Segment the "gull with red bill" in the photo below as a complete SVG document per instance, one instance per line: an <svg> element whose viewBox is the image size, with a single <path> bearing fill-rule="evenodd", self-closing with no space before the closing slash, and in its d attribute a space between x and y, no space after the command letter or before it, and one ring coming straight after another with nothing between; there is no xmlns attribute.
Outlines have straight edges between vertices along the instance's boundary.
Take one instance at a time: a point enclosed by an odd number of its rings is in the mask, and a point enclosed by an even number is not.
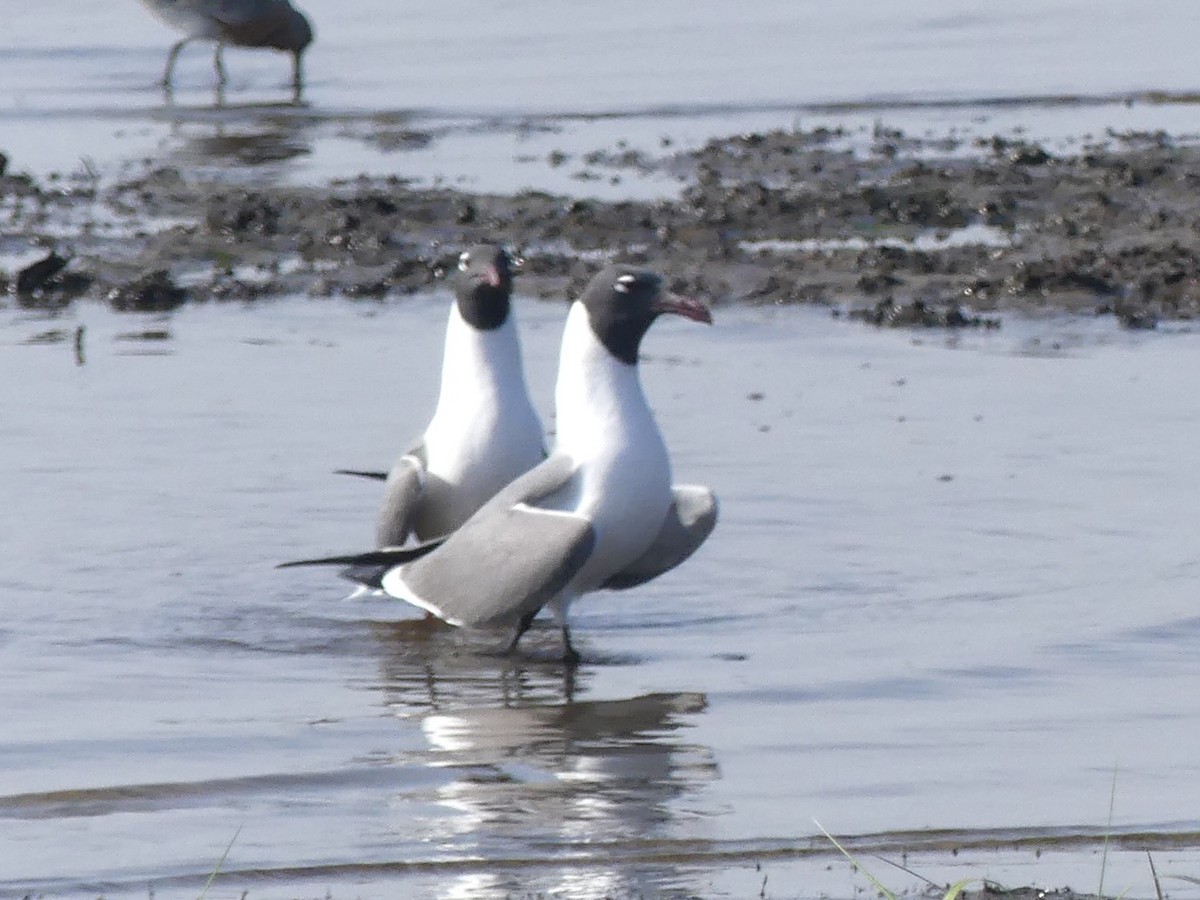
<svg viewBox="0 0 1200 900"><path fill-rule="evenodd" d="M345 469L338 473L387 480L376 526L377 547L398 547L410 540L427 541L443 537L454 531L504 486L546 458L542 427L529 396L511 299L514 263L505 247L484 244L463 251L450 278L456 296L447 323L439 394L434 413L421 437L400 455L388 473Z"/></svg>
<svg viewBox="0 0 1200 900"><path fill-rule="evenodd" d="M563 335L555 394L557 441L551 456L502 490L446 539L418 547L290 563L284 565L341 564L374 568L369 583L462 628L510 629L513 649L539 612L548 606L561 629L564 661L574 665L580 658L569 637L568 610L575 599L593 590L631 588L663 574L693 555L715 527L718 502L709 488L673 485L668 451L646 400L638 371L638 353L642 339L659 315L669 314L711 324L710 311L697 301L670 294L659 274L628 266L609 266L597 274L572 304Z"/></svg>

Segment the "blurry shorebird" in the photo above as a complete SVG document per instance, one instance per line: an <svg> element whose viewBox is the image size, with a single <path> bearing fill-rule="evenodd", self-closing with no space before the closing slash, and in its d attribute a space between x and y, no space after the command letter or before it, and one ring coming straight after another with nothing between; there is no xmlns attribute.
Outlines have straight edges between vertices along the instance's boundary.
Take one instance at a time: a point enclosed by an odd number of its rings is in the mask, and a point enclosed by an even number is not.
<svg viewBox="0 0 1200 900"><path fill-rule="evenodd" d="M169 53L161 84L169 90L176 61L185 44L198 40L215 41L214 63L219 87L227 81L221 53L225 45L271 48L289 52L293 55L293 89L298 95L303 86L301 55L313 40L313 32L309 20L287 0L140 0L152 13L168 26L183 33L184 37L173 45Z"/></svg>
<svg viewBox="0 0 1200 900"><path fill-rule="evenodd" d="M388 473L341 469L339 473L386 479L385 493L376 528L377 547L399 547L411 538L422 541L443 537L459 527L501 488L542 461L545 455L542 426L530 399L524 375L518 334L511 304L513 261L503 246L479 245L462 253L451 278L456 296L447 322L440 391L434 413L421 438L399 458Z"/></svg>
<svg viewBox="0 0 1200 900"><path fill-rule="evenodd" d="M513 649L540 610L548 605L561 628L564 660L572 665L580 659L570 640L567 613L572 600L592 590L629 588L650 580L682 563L701 545L716 525L717 503L711 491L699 486L672 486L668 452L643 393L637 366L640 341L660 314L671 313L710 324L710 312L698 302L668 293L659 275L640 269L614 265L601 271L572 305L564 332L556 390L557 441L553 455L501 491L444 541L418 547L287 563L283 565L349 564L351 576L372 572L364 581L458 626L511 630Z"/></svg>

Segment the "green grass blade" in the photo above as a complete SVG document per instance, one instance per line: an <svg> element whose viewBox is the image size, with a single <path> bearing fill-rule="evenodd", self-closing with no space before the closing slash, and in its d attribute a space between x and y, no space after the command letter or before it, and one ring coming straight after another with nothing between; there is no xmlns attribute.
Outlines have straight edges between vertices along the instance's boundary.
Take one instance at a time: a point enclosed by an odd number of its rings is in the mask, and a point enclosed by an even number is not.
<svg viewBox="0 0 1200 900"><path fill-rule="evenodd" d="M932 888L940 888L938 884L925 876L902 864L873 853L875 858L904 872L912 877L922 881ZM948 886L941 900L956 900L966 887L979 879L973 878L967 878Z"/></svg>
<svg viewBox="0 0 1200 900"><path fill-rule="evenodd" d="M209 890L218 875L243 827L239 826L218 861L215 867L205 883L199 896L198 900L205 900Z"/></svg>
<svg viewBox="0 0 1200 900"><path fill-rule="evenodd" d="M844 855L857 870L863 873L879 893L890 900L898 900L897 896L877 879L869 870L864 867L817 821L813 819L814 823L826 838Z"/></svg>
<svg viewBox="0 0 1200 900"><path fill-rule="evenodd" d="M973 878L965 878L951 885L943 896L941 900L958 900L959 896L963 893L967 886L973 883L977 879Z"/></svg>
<svg viewBox="0 0 1200 900"><path fill-rule="evenodd" d="M1103 890L1112 826L1113 816L1115 805L1115 796L1118 770L1118 766L1114 763L1107 824L1104 836L1099 884L1097 897L1103 900L1104 896Z"/></svg>

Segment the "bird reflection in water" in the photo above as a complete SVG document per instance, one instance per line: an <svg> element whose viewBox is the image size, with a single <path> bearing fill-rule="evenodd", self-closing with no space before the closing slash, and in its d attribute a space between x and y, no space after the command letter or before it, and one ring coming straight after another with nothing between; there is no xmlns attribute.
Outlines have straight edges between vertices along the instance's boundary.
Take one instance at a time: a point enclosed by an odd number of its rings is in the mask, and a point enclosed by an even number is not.
<svg viewBox="0 0 1200 900"><path fill-rule="evenodd" d="M198 134L191 136L181 148L181 152L187 154L200 164L219 162L250 166L258 166L282 163L311 153L311 144L296 130L275 129L252 131L225 128L217 125L210 134Z"/></svg>
<svg viewBox="0 0 1200 900"><path fill-rule="evenodd" d="M301 115L293 115L276 107L242 106L216 109L174 110L170 131L172 140L168 146L168 159L174 165L186 169L211 166L251 168L259 172L285 166L294 160L311 155L315 128L313 120Z"/></svg>
<svg viewBox="0 0 1200 900"><path fill-rule="evenodd" d="M444 880L442 896L483 897L528 892L535 874L538 888L562 896L633 895L650 892L670 874L660 860L651 866L634 864L640 845L677 835L671 827L688 796L719 776L711 750L684 739L693 719L707 708L703 693L653 693L617 700L578 699L594 675L596 666L585 666L570 680L564 681L564 667L550 655L544 661L526 656L486 655L464 645L463 632L433 623L410 620L375 627L386 648L383 686L387 702L396 715L418 722L428 745L427 764L456 774L438 786L431 800L455 814L434 816L422 824L430 844L471 858L538 861L537 874L509 865L496 872L467 871ZM543 636L549 650L553 636L547 628L547 636L532 635L537 649ZM615 862L609 851L619 846L626 862ZM581 853L590 859L581 867Z"/></svg>

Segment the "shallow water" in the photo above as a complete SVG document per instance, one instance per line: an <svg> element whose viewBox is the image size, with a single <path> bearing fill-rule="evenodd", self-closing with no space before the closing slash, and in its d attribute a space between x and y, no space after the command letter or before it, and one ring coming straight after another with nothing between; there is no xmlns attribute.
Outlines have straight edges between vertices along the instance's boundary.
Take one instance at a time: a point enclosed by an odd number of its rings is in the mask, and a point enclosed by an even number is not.
<svg viewBox="0 0 1200 900"><path fill-rule="evenodd" d="M1003 5L925 0L899 7L884 0L859 0L834 6L814 1L754 0L731 15L729 5L709 0L648 4L618 0L578 7L537 0L512 0L484 14L475 4L460 0L424 7L399 7L384 0L366 0L349 6L332 0L309 0L300 4L316 25L317 39L307 56L310 100L316 107L496 112L591 112L709 104L752 105L895 99L929 99L1097 94L1146 89L1192 90L1196 76L1185 66L1200 13L1188 0L1162 0L1150 10L1133 0L1021 0ZM104 107L125 110L125 92L141 91L143 105L153 105L170 32L133 1L60 0L52 11L12 4L1 44L11 109ZM290 77L286 58L269 53L233 50L230 92L275 100L268 92ZM185 100L203 100L212 80L211 54L198 45L185 51L178 74Z"/></svg>
<svg viewBox="0 0 1200 900"><path fill-rule="evenodd" d="M565 682L549 628L530 635L528 656L503 660L461 633L426 627L397 602L353 600L329 571L274 571L276 561L368 544L378 487L328 474L339 466L385 466L430 414L446 298L425 297L380 306L299 299L255 307L197 306L164 318L117 316L90 304L53 318L0 307L0 594L6 601L0 632L0 895L194 897L229 846L213 896L499 897L540 891L562 896L852 896L867 884L834 857L814 822L927 876L1095 888L1115 773L1114 849L1105 866L1110 892L1154 893L1141 846L1153 846L1160 875L1200 875L1196 578L1197 483L1190 466L1200 405L1194 333L1131 335L1092 322L1012 322L986 336L870 331L802 310L720 310L713 330L666 322L648 340L645 376L681 478L714 485L724 507L710 546L677 572L630 594L589 598L575 608L585 666ZM1191 89L1192 3L1020 3L1003 6L755 3L731 22L727 4L507 4L498 16L463 5L305 4L319 25L304 107L286 103L284 57L231 51L232 86L217 105L205 50L188 50L171 103L154 86L171 36L134 3L60 0L52 29L37 4L10 4L0 42L0 145L17 171L94 172L107 181L147 160L239 179L317 182L367 171L502 191L528 186L620 197L672 190L660 176L593 181L545 159L627 142L653 152L744 128L840 126L868 136L876 121L924 134L1024 133L1069 145L1107 127L1195 132L1194 106L1110 103L1111 92ZM562 308L527 304L522 309L531 384L547 413ZM971 99L1076 94L1086 102L977 105ZM5 244L6 267L43 251ZM1199 893L1189 882L1166 881L1174 898ZM71 342L84 324L82 366ZM910 881L879 864L889 885Z"/></svg>
<svg viewBox="0 0 1200 900"><path fill-rule="evenodd" d="M280 54L232 49L227 53L231 82L221 98L214 93L211 54L202 44L189 47L179 61L176 92L165 100L156 84L173 35L132 0L56 0L52 16L42 6L9 1L0 33L0 149L10 154L13 169L40 175L85 171L116 177L134 160L238 173L248 180L321 181L365 172L508 191L526 187L604 196L664 193L673 183L626 172L616 184L590 173L578 156L622 141L643 152L694 145L715 134L770 128L840 126L868 133L877 122L914 133L1009 134L1015 131L1056 140L1115 128L1195 133L1195 104L1124 104L1124 94L1146 91L1188 93L1196 88L1196 74L1188 64L1200 10L1191 0L1161 0L1150 9L1132 0L1028 0L1000 5L941 0L904 4L865 0L839 4L756 0L732 15L726 2L560 4L539 0L514 0L486 13L461 0L416 8L381 0L306 0L319 37L307 55L308 83L302 106L290 103L288 59ZM568 165L546 166L550 153L569 153ZM1055 97L1048 107L1027 101Z"/></svg>
<svg viewBox="0 0 1200 900"><path fill-rule="evenodd" d="M0 822L0 896L194 896L232 840L216 896L498 897L544 890L559 896L750 896L768 876L771 896L848 896L866 883L831 856L813 820L861 848L900 858L935 881L971 877L1092 888L1116 769L1115 834L1149 832L1160 874L1196 874L1200 797L1196 523L1200 492L1190 464L1200 407L1195 333L1131 335L1086 322L1013 323L986 336L872 331L805 310L719 310L713 329L663 322L648 339L643 372L681 480L712 484L723 502L721 525L704 550L673 574L630 593L588 597L573 611L584 664L571 684L553 661L554 631L538 627L520 659L503 659L461 632L428 627L400 602L344 598L348 587L326 570L273 570L275 561L368 545L378 486L329 474L337 466L384 466L430 413L446 298L435 295L382 306L296 299L260 307L196 306L164 318L117 315L89 305L54 320L0 309L0 483L7 485L0 558L6 614L0 634ZM547 413L562 309L526 302L520 310L535 401ZM1109 854L1108 886L1153 895L1137 840ZM85 325L82 366L70 340ZM1197 892L1171 882L1172 897Z"/></svg>

